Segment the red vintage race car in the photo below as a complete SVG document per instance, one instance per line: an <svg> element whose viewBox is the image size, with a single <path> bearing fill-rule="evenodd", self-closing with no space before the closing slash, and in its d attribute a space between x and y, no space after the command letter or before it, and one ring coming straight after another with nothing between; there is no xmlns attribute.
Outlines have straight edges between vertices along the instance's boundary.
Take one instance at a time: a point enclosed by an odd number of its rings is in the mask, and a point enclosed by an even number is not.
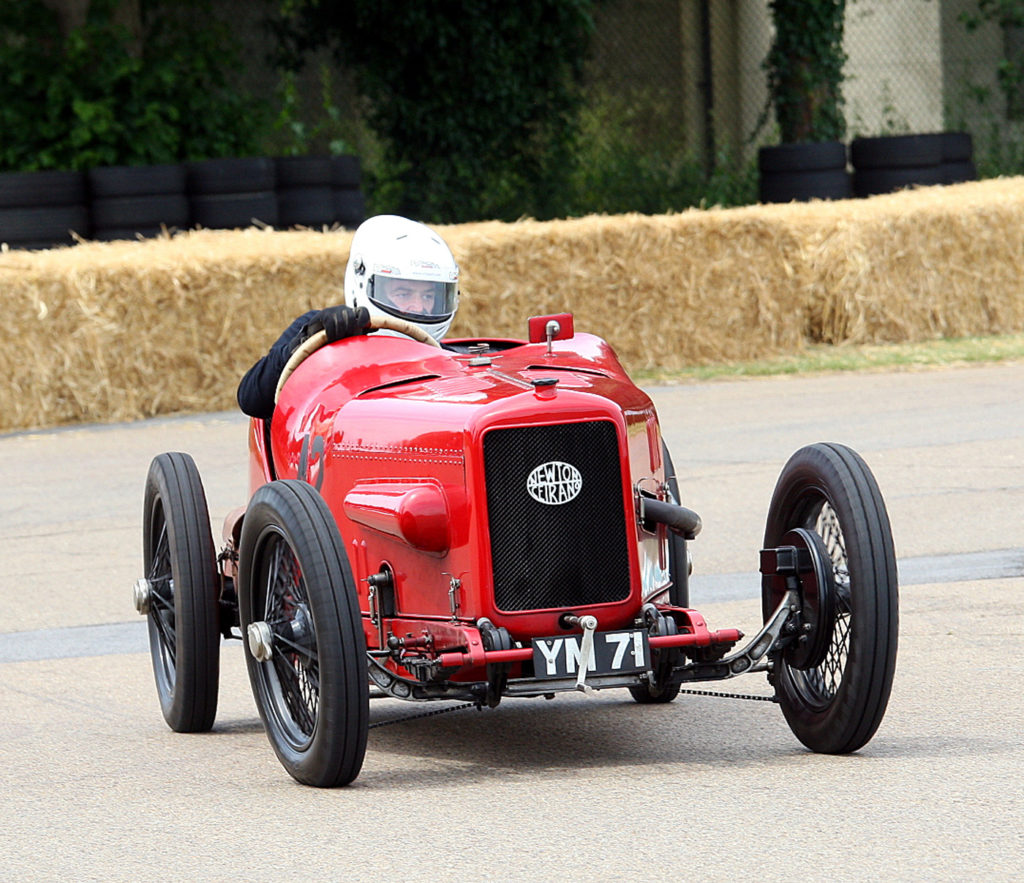
<svg viewBox="0 0 1024 883"><path fill-rule="evenodd" d="M896 660L898 608L895 555L886 508L870 469L854 451L839 444L814 444L797 451L783 469L769 507L760 565L764 629L748 641L736 628L712 629L689 604L687 543L700 533L701 519L684 506L651 399L630 380L606 342L575 332L570 314L531 318L529 340L451 340L441 349L412 325L391 328L418 338L373 334L325 344L321 333L294 354L282 376L273 420L250 422L251 500L225 520L221 552L215 551L202 484L191 456L163 453L151 463L144 498L144 576L134 587L135 606L147 617L157 689L165 720L176 732L209 730L217 708L220 638L243 638L250 681L270 742L287 771L298 781L317 786L342 786L357 777L366 750L371 692L413 701L460 700L494 707L507 697L550 697L560 692L625 687L639 703L670 702L684 684L765 672L796 738L816 752L855 752L874 735L887 705Z"/></svg>

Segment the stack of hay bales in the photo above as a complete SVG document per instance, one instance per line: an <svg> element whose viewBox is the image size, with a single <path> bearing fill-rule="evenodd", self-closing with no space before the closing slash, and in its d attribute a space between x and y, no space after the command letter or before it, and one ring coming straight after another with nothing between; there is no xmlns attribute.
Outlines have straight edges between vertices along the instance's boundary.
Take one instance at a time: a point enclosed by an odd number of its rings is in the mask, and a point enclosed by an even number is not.
<svg viewBox="0 0 1024 883"><path fill-rule="evenodd" d="M528 315L572 310L577 328L609 339L627 368L671 371L698 364L750 359L798 351L808 342L893 342L1024 330L1024 177L916 190L862 200L687 211L676 215L595 217L552 222L482 223L439 228L462 267L462 301L452 335L524 337ZM237 380L291 319L307 309L340 302L352 232L250 231L195 231L143 242L90 243L44 252L0 253L5 320L0 326L0 431L87 421L122 421L160 414L232 408Z"/></svg>

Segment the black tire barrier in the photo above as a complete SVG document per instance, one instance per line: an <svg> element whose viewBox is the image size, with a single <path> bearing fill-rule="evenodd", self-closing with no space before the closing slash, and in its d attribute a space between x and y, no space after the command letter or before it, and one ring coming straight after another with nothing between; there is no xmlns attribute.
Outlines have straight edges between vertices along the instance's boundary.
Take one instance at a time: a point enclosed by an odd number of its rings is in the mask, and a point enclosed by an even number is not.
<svg viewBox="0 0 1024 883"><path fill-rule="evenodd" d="M92 215L95 235L108 228L131 229L137 227L155 227L159 229L161 225L180 228L188 227L190 220L190 206L187 197L182 194L154 194L142 196L129 196L94 200L92 204Z"/></svg>
<svg viewBox="0 0 1024 883"><path fill-rule="evenodd" d="M93 201L101 199L170 194L184 194L186 187L186 170L184 164L160 164L145 166L121 166L99 167L88 170L87 175L90 195Z"/></svg>
<svg viewBox="0 0 1024 883"><path fill-rule="evenodd" d="M316 227L329 226L335 222L334 194L330 186L311 186L309 187L296 187L278 190L279 213L278 224L284 228L300 226L312 228Z"/></svg>
<svg viewBox="0 0 1024 883"><path fill-rule="evenodd" d="M941 165L944 179L944 183L957 183L967 181L977 180L977 170L973 161L973 141L970 132L943 132L942 137L942 160Z"/></svg>
<svg viewBox="0 0 1024 883"><path fill-rule="evenodd" d="M360 158L355 155L347 154L333 157L331 162L332 172L332 186L336 189L357 189L361 187L362 179Z"/></svg>
<svg viewBox="0 0 1024 883"><path fill-rule="evenodd" d="M362 185L361 161L357 155L341 155L332 158L332 181L335 222L348 229L355 229L366 219L366 203Z"/></svg>
<svg viewBox="0 0 1024 883"><path fill-rule="evenodd" d="M90 217L86 201L86 183L84 173L76 171L45 171L0 173L0 242L14 248L37 249L73 244L77 237L87 238L91 231Z"/></svg>
<svg viewBox="0 0 1024 883"><path fill-rule="evenodd" d="M838 141L815 143L790 143L760 148L758 158L760 171L769 173L784 172L794 172L845 169L847 162L847 153L845 145Z"/></svg>
<svg viewBox="0 0 1024 883"><path fill-rule="evenodd" d="M338 189L333 191L334 214L335 222L348 229L355 229L366 219L366 206L365 197L362 191L357 189L346 190Z"/></svg>
<svg viewBox="0 0 1024 883"><path fill-rule="evenodd" d="M858 138L853 139L850 146L851 162L855 170L872 169L922 168L940 165L942 158L942 136L938 133Z"/></svg>
<svg viewBox="0 0 1024 883"><path fill-rule="evenodd" d="M225 158L178 164L100 167L84 172L53 171L0 173L0 242L16 248L43 248L74 243L78 237L107 241L150 237L195 225L216 229L247 227L252 225L321 227L337 225L355 229L366 217L366 200L361 188L361 163L355 155L329 157Z"/></svg>
<svg viewBox="0 0 1024 883"><path fill-rule="evenodd" d="M77 171L48 171L10 172L0 174L0 208L63 206L76 206L86 203L86 183L84 173Z"/></svg>
<svg viewBox="0 0 1024 883"><path fill-rule="evenodd" d="M816 199L845 199L852 195L850 177L846 168L846 147L841 141L815 143L794 143L760 148L758 158L760 177L759 198L762 203L775 203Z"/></svg>
<svg viewBox="0 0 1024 883"><path fill-rule="evenodd" d="M332 157L323 156L291 156L276 158L276 183L279 190L288 188L307 187L331 186L333 171Z"/></svg>
<svg viewBox="0 0 1024 883"><path fill-rule="evenodd" d="M185 193L186 173L184 164L159 164L148 166L124 166L98 167L88 171L87 176L91 196L92 238L101 241L144 238L160 235L164 228L187 228L191 220L191 210Z"/></svg>
<svg viewBox="0 0 1024 883"><path fill-rule="evenodd" d="M890 193L913 186L929 186L947 183L941 165L934 165L929 167L913 168L904 167L894 168L871 168L854 171L854 191L858 197Z"/></svg>
<svg viewBox="0 0 1024 883"><path fill-rule="evenodd" d="M796 172L763 173L760 184L760 200L764 203L774 203L796 201L807 201L813 199L849 199L853 194L849 172L844 169Z"/></svg>
<svg viewBox="0 0 1024 883"><path fill-rule="evenodd" d="M91 238L95 241L109 242L126 240L131 241L158 237L171 228L164 225L134 225L127 228L104 228L94 229Z"/></svg>
<svg viewBox="0 0 1024 883"><path fill-rule="evenodd" d="M977 173L972 160L973 148L971 135L965 131L875 137L854 139L850 146L851 161L854 167L854 193L860 197L889 193L908 187L948 184L977 179Z"/></svg>
<svg viewBox="0 0 1024 883"><path fill-rule="evenodd" d="M970 132L941 132L941 159L943 163L973 161L973 140Z"/></svg>
<svg viewBox="0 0 1024 883"><path fill-rule="evenodd" d="M277 193L270 191L268 192L213 194L195 194L190 197L192 221L202 227L213 229L233 229L249 227L255 225L276 226L279 222Z"/></svg>
<svg viewBox="0 0 1024 883"><path fill-rule="evenodd" d="M265 157L250 157L248 158L224 158L196 161L187 164L187 189L189 193L205 195L251 193L273 191L276 185L276 168L273 160Z"/></svg>
<svg viewBox="0 0 1024 883"><path fill-rule="evenodd" d="M279 206L279 225L286 228L298 226L314 228L331 225L335 222L332 184L333 170L331 157L322 156L279 157L276 161L277 173L277 194Z"/></svg>
<svg viewBox="0 0 1024 883"><path fill-rule="evenodd" d="M88 207L83 205L49 205L0 208L0 242L15 248L32 249L47 248L52 246L74 244L76 236L84 238L90 234L90 223Z"/></svg>
<svg viewBox="0 0 1024 883"><path fill-rule="evenodd" d="M975 164L971 161L954 161L950 162L943 162L941 166L942 175L944 183L950 184L977 180L978 176Z"/></svg>
<svg viewBox="0 0 1024 883"><path fill-rule="evenodd" d="M214 229L233 229L249 227L255 224L274 226L278 224L279 212L276 191L276 165L272 159L264 157L248 158L224 158L189 163L187 167L187 183L193 224Z"/></svg>

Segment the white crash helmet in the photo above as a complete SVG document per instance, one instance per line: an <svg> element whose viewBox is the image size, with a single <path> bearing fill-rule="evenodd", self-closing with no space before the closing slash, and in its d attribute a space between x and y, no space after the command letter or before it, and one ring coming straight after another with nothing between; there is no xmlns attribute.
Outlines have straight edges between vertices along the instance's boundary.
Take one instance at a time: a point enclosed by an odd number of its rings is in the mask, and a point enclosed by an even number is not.
<svg viewBox="0 0 1024 883"><path fill-rule="evenodd" d="M398 317L419 326L440 343L450 327L458 304L458 267L446 243L425 225L399 216L381 215L366 219L355 232L345 276L345 303L352 308L366 307L371 317L389 315Z"/></svg>

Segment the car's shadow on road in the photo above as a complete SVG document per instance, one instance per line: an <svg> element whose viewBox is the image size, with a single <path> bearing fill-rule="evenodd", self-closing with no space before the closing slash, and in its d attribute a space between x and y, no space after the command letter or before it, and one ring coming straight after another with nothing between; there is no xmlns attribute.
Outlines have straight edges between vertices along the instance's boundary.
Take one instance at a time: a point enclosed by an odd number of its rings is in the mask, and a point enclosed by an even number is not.
<svg viewBox="0 0 1024 883"><path fill-rule="evenodd" d="M371 713L373 722L397 721L370 730L367 760L358 782L364 786L390 785L396 781L428 787L449 783L453 774L486 782L512 776L537 774L570 778L582 768L630 768L721 763L743 764L781 753L788 755L801 751L776 706L766 703L683 696L670 705L638 705L625 692L617 691L594 698L572 695L560 696L554 700L510 700L495 709L467 709L433 717L409 718L425 706L392 704Z"/></svg>
<svg viewBox="0 0 1024 883"><path fill-rule="evenodd" d="M463 782L496 782L517 776L573 779L581 770L620 767L630 776L642 769L666 776L684 776L699 767L744 768L831 763L854 764L899 761L917 757L957 757L967 753L997 753L1006 748L997 740L990 744L917 738L911 733L880 733L859 753L842 756L815 755L801 745L791 732L778 706L773 703L684 694L668 705L639 705L623 691L609 691L590 698L575 694L560 695L554 700L532 699L506 700L496 709L464 707L462 703L409 703L384 699L371 702L369 735L365 765L352 787L447 787L455 775ZM219 721L215 729L222 734L261 735L264 728L258 717Z"/></svg>

